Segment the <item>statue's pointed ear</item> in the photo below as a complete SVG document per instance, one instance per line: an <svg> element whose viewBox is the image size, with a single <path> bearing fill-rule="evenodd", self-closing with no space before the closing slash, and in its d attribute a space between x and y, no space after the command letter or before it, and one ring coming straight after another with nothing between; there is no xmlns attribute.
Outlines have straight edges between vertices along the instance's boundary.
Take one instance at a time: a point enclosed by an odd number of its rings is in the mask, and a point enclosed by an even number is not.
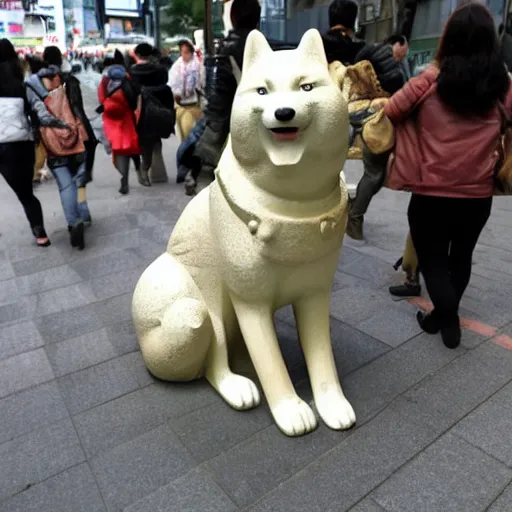
<svg viewBox="0 0 512 512"><path fill-rule="evenodd" d="M325 66L327 66L327 60L324 48L322 39L318 30L314 29L309 29L303 36L299 45L298 49L306 59L320 63L325 63Z"/></svg>
<svg viewBox="0 0 512 512"><path fill-rule="evenodd" d="M246 41L244 53L243 68L242 73L247 70L262 58L272 52L272 50L263 34L257 30L253 30L248 36Z"/></svg>

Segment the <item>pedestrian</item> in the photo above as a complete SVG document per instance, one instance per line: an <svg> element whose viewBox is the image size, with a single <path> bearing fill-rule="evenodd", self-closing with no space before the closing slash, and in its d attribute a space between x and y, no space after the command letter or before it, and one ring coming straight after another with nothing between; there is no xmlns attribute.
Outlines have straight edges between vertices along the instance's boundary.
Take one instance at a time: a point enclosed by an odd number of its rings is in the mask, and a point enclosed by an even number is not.
<svg viewBox="0 0 512 512"><path fill-rule="evenodd" d="M58 47L46 47L43 55L44 67L35 75L31 76L27 82L27 96L31 102L38 98L46 104L50 112L68 125L66 129L41 130L41 136L46 148L48 165L58 184L62 205L67 222L71 246L85 249L84 230L85 223L91 223L91 217L85 195L85 186L88 180L86 162L86 143L93 131L84 111L80 85L77 79L66 73L61 73L62 55Z"/></svg>
<svg viewBox="0 0 512 512"><path fill-rule="evenodd" d="M328 13L330 28L322 37L327 58L329 64L337 60L346 66L354 64L357 54L366 46L365 42L357 39L354 32L358 14L358 4L352 0L335 0L330 4Z"/></svg>
<svg viewBox="0 0 512 512"><path fill-rule="evenodd" d="M408 52L408 42L404 36L394 35L382 43L374 45L368 45L356 56L356 63L365 60L370 61L376 73L382 88L387 94L392 95L404 86L408 78L407 67L403 64ZM350 206L347 228L347 235L356 240L364 240L363 230L364 218L371 201L384 184L386 164L389 156L388 152L377 155L370 152L368 148L363 146L363 157L364 173L357 187L356 194Z"/></svg>
<svg viewBox="0 0 512 512"><path fill-rule="evenodd" d="M119 192L124 195L129 194L129 172L130 160L134 158L139 181L144 186L150 186L147 174L141 175L139 154L140 150L136 128L135 115L138 94L124 66L124 58L117 49L112 56L108 54L105 58L105 69L98 90L98 96L102 109L105 134L112 148L114 164L121 175L121 184Z"/></svg>
<svg viewBox="0 0 512 512"><path fill-rule="evenodd" d="M179 41L180 57L173 65L169 73L169 80L168 84L172 91L176 105L176 116L178 131L180 136L180 140L183 141L188 137L195 124L201 117L202 113L198 91L203 89L204 75L201 62L196 55L195 49L191 41L185 39Z"/></svg>
<svg viewBox="0 0 512 512"><path fill-rule="evenodd" d="M449 348L456 348L460 343L461 331L458 313L460 301L470 280L473 252L481 232L491 213L496 155L505 113L508 118L512 112L512 90L509 77L501 55L493 18L488 8L479 3L469 3L458 8L448 19L438 48L435 62L421 75L413 79L385 105L385 113L396 126L408 121L414 112L414 133L420 133L418 147L410 147L397 141L394 163L404 162L397 173L392 166L390 172L395 176L404 176L403 181L412 192L408 213L411 236L425 283L434 307L431 313L418 312L417 318L422 329L431 334L441 331L443 342Z"/></svg>
<svg viewBox="0 0 512 512"><path fill-rule="evenodd" d="M137 88L144 89L154 97L165 108L174 112L174 100L172 92L168 85L168 72L166 68L160 64L159 59L155 53L155 49L149 43L141 43L134 48L133 55L135 63L130 69L130 74L134 83ZM139 133L139 142L141 147L142 161L141 177L145 182L151 174L151 169L153 161L153 153L157 151L161 152L162 144L161 139L153 136L145 137L143 133Z"/></svg>
<svg viewBox="0 0 512 512"><path fill-rule="evenodd" d="M24 209L25 213L38 246L45 247L50 246L50 241L45 230L41 204L34 194L32 181L35 161L35 148L31 116L37 121L38 125L45 127L54 126L61 127L65 125L50 115L42 102L36 97L32 97L29 102L24 84L24 76L21 63L11 42L6 39L0 39L0 46L0 117L0 172L17 196Z"/></svg>

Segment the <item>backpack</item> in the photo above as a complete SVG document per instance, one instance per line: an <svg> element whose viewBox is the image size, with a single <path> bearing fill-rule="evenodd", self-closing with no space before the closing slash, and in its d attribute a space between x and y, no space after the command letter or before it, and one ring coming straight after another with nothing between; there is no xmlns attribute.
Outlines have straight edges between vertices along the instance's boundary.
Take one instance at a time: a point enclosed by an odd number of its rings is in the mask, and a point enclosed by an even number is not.
<svg viewBox="0 0 512 512"><path fill-rule="evenodd" d="M43 102L51 115L68 125L68 128L50 127L46 127L40 126L39 130L42 142L49 154L55 156L69 156L79 154L85 152L85 148L84 141L88 140L86 131L82 123L74 115L71 109L66 92L65 84L62 84L60 77L58 75L52 79L52 87L48 92L47 97L42 97L39 92L28 84Z"/></svg>
<svg viewBox="0 0 512 512"><path fill-rule="evenodd" d="M142 87L140 95L140 112L135 113L138 118L137 127L137 131L140 137L146 139L150 139L154 138L165 139L169 138L175 131L176 116L174 108L170 109L166 108L147 88Z"/></svg>

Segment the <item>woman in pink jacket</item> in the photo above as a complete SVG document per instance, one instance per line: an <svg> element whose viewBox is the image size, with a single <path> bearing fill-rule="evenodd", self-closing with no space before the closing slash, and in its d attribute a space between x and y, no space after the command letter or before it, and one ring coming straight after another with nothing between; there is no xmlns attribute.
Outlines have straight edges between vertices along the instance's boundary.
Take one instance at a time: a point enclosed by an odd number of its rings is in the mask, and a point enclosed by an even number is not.
<svg viewBox="0 0 512 512"><path fill-rule="evenodd" d="M395 126L403 122L414 112L419 133L419 146L402 148L401 160L410 162L407 168L416 177L410 180L412 195L408 211L410 229L420 266L434 309L429 315L419 312L417 318L422 329L431 334L441 332L444 345L454 349L460 344L461 332L458 311L461 298L470 280L473 251L491 212L494 185L493 174L503 117L500 105L509 116L512 110L512 94L509 77L500 54L500 48L492 16L484 4L470 3L458 8L447 21L436 57L436 63L394 95L384 109ZM417 179L419 169L421 180Z"/></svg>

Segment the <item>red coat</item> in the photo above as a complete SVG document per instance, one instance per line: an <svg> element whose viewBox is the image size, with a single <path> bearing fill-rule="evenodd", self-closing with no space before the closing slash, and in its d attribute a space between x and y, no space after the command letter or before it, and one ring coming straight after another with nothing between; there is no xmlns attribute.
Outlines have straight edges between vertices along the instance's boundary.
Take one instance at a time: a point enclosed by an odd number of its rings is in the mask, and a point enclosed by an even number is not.
<svg viewBox="0 0 512 512"><path fill-rule="evenodd" d="M485 117L464 118L446 106L436 92L436 84L439 71L436 66L430 66L425 72L409 81L401 90L394 94L384 108L384 112L395 126L400 128L414 110L418 102L424 101L419 108L416 122L418 147L398 141L401 129L397 128L397 141L395 149L395 158L400 164L399 180L408 184L405 189L418 194L449 197L472 198L484 198L492 195L494 187L493 172L497 159L496 149L498 145L502 117L497 106ZM505 99L504 106L510 116L512 109L512 86Z"/></svg>
<svg viewBox="0 0 512 512"><path fill-rule="evenodd" d="M99 102L104 106L103 118L105 135L111 145L114 156L119 155L135 155L140 154L140 148L134 120L134 113L131 109L123 92L120 88L111 95L107 97L107 86L109 81L108 77L104 76L101 81L98 91Z"/></svg>

